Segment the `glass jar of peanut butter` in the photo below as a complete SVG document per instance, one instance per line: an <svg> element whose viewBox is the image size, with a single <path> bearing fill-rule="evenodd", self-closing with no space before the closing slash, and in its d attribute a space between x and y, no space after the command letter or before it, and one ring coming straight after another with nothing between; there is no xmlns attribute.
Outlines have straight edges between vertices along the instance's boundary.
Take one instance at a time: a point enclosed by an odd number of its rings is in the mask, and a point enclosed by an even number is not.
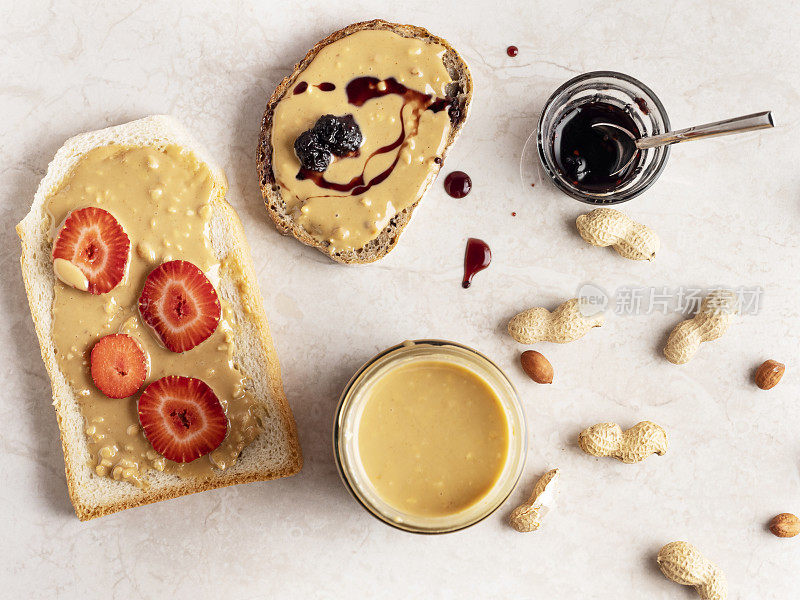
<svg viewBox="0 0 800 600"><path fill-rule="evenodd" d="M513 385L499 367L477 351L457 343L438 340L417 340L389 348L369 361L355 374L342 393L334 422L334 452L339 472L346 487L365 509L383 522L403 530L420 533L445 533L465 528L487 517L501 505L516 485L522 470L527 447L527 436L524 412Z"/></svg>

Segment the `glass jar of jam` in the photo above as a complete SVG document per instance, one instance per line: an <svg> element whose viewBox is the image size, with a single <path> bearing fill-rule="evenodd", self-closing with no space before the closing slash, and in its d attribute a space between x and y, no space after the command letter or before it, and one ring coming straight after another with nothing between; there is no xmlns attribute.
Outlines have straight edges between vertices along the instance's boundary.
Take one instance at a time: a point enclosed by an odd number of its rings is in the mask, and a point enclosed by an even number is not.
<svg viewBox="0 0 800 600"><path fill-rule="evenodd" d="M583 74L568 81L555 91L545 104L537 129L537 146L540 159L546 173L561 190L576 199L593 204L614 204L626 201L642 193L654 183L663 170L669 155L669 146L638 150L631 163L624 167L623 147L613 134L614 128L596 124L606 123L626 129L637 137L649 136L667 132L670 127L668 116L658 97L646 86L632 77L613 71L598 71Z"/></svg>

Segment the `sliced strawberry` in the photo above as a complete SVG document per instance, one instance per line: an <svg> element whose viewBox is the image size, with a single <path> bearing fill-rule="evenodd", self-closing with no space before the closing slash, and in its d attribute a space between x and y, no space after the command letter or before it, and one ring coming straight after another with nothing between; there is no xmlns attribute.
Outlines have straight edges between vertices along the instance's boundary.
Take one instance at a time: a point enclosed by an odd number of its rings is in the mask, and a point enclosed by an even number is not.
<svg viewBox="0 0 800 600"><path fill-rule="evenodd" d="M102 294L111 290L121 282L124 276L129 258L130 240L119 223L108 211L94 207L87 207L72 211L65 220L55 240L52 255L53 259L64 259L78 268L88 280L88 291L93 294Z"/></svg>
<svg viewBox="0 0 800 600"><path fill-rule="evenodd" d="M199 268L188 261L174 260L162 264L151 272L146 279L142 293L139 299L139 310L145 323L152 327L166 348L174 352L183 352L196 346L211 336L218 326L221 314L219 299L213 285Z"/></svg>
<svg viewBox="0 0 800 600"><path fill-rule="evenodd" d="M90 355L91 369L91 376L99 390L109 397L117 399L129 397L139 390L145 380L147 373L147 360L144 352L137 342L130 336L123 334L113 334L101 338L93 347Z"/></svg>
<svg viewBox="0 0 800 600"><path fill-rule="evenodd" d="M215 450L223 441L227 433L228 421L222 406L211 388L201 380L188 377L170 375L151 383L143 392L138 402L138 415L144 433L156 452L173 461L181 463L190 462Z"/></svg>

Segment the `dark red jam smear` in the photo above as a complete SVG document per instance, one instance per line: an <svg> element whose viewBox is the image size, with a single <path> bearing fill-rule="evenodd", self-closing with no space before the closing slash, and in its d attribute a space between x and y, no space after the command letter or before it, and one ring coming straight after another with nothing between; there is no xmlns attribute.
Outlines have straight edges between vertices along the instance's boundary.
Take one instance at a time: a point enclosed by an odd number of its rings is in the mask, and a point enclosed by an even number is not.
<svg viewBox="0 0 800 600"><path fill-rule="evenodd" d="M444 186L445 190L451 197L459 199L465 197L472 190L472 181L468 174L461 171L453 171L447 175L444 181Z"/></svg>
<svg viewBox="0 0 800 600"><path fill-rule="evenodd" d="M506 52L509 57L516 57L518 54L518 48L512 45L507 47Z"/></svg>
<svg viewBox="0 0 800 600"><path fill-rule="evenodd" d="M402 96L405 100L404 104L411 100L415 100L427 110L438 112L453 105L453 98L440 98L410 89L400 83L394 78L390 78L383 80L373 77L365 76L354 79L347 84L346 91L348 102L358 107L362 106L369 100L387 95L396 94Z"/></svg>
<svg viewBox="0 0 800 600"><path fill-rule="evenodd" d="M313 86L324 92L334 91L336 88L335 84L328 82L324 82ZM293 94L301 94L307 91L309 85L306 81L301 81L295 86L293 90Z"/></svg>
<svg viewBox="0 0 800 600"><path fill-rule="evenodd" d="M565 177L578 188L595 193L603 193L615 190L633 177L641 159L639 152L630 165L618 173L613 174L619 163L622 145L604 129L595 128L591 125L598 123L609 123L623 127L638 137L641 133L636 123L624 109L606 102L588 102L577 106L566 112L556 127L551 141L556 165ZM620 136L626 135L618 131Z"/></svg>
<svg viewBox="0 0 800 600"><path fill-rule="evenodd" d="M447 108L451 121L459 117L458 109L452 98L440 98L410 89L393 78L383 80L373 77L364 76L351 80L345 89L349 104L360 107L370 100L392 94L399 95L404 99L400 111L401 132L397 139L373 152L366 160L361 173L345 183L330 182L325 178L324 173L301 168L296 177L300 180L309 179L322 188L358 196L389 177L399 161L400 152L388 168L366 181L364 175L369 161L375 156L393 151L401 145L406 137L406 128L402 113L404 107L410 102L416 103L419 108L414 109L417 114L423 110L438 112Z"/></svg>
<svg viewBox="0 0 800 600"><path fill-rule="evenodd" d="M470 287L475 274L485 269L490 265L492 257L490 247L482 240L475 238L468 238L466 248L464 262L464 276L462 282L462 287L466 289Z"/></svg>

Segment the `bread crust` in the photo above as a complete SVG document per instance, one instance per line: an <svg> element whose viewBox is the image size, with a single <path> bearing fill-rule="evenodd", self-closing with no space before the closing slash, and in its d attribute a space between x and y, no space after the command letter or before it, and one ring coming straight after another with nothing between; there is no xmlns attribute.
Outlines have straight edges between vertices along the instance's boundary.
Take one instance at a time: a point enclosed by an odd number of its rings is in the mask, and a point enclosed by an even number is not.
<svg viewBox="0 0 800 600"><path fill-rule="evenodd" d="M21 269L42 357L51 382L64 459L69 495L79 520L84 521L130 508L207 490L256 481L268 480L295 474L302 468L302 456L295 422L283 390L279 363L271 338L252 259L240 219L234 209L225 199L227 184L223 171L214 165L205 149L169 116L154 116L104 130L82 134L68 140L56 155L38 189L31 210L16 228L22 244ZM241 275L236 284L238 298L225 298L248 306L247 319L255 335L254 346L259 356L249 357L258 362L259 374L247 372L250 377L264 378L269 398L257 398L277 412L274 419L285 446L280 450L286 458L278 467L254 453L263 451L259 440L268 433L263 432L243 450L239 461L227 470L207 479L195 479L153 474L161 479L147 490L141 490L126 482L97 477L81 457L87 446L82 425L76 435L74 419L77 406L74 392L58 366L51 330L52 314L52 287L56 280L49 268L50 280L42 281L48 276L41 270L42 236L45 229L44 198L57 187L81 156L94 147L113 143L160 146L175 143L189 150L209 165L215 184L211 203L213 219L220 219L229 232L228 240L224 240L227 261L233 264ZM87 490L87 483L104 479L102 492ZM87 497L103 495L104 501L90 502ZM127 137L141 139L141 143L118 141ZM243 460L257 463L257 467L242 467ZM103 141L91 146L93 136ZM41 296L49 288L49 301ZM47 243L47 261L52 246ZM241 328L240 317L234 327ZM71 167L64 169L60 163L66 163Z"/></svg>
<svg viewBox="0 0 800 600"><path fill-rule="evenodd" d="M268 101L262 120L256 158L260 186L267 210L280 233L293 236L301 242L317 249L335 261L346 264L366 264L381 259L395 247L403 230L410 220L414 211L435 178L431 178L414 203L395 215L377 237L358 249L328 253L328 243L319 241L292 220L285 212L285 205L273 171L271 138L275 107L291 88L305 69L323 48L347 36L362 30L389 30L403 36L441 45L446 49L444 61L454 80L458 82L460 89L456 101L460 111L459 117L452 123L446 143L441 154L442 163L433 165L432 170L435 176L440 171L449 149L458 137L467 118L473 93L473 82L467 64L447 41L418 26L394 23L378 19L353 24L332 33L314 46L277 87Z"/></svg>

